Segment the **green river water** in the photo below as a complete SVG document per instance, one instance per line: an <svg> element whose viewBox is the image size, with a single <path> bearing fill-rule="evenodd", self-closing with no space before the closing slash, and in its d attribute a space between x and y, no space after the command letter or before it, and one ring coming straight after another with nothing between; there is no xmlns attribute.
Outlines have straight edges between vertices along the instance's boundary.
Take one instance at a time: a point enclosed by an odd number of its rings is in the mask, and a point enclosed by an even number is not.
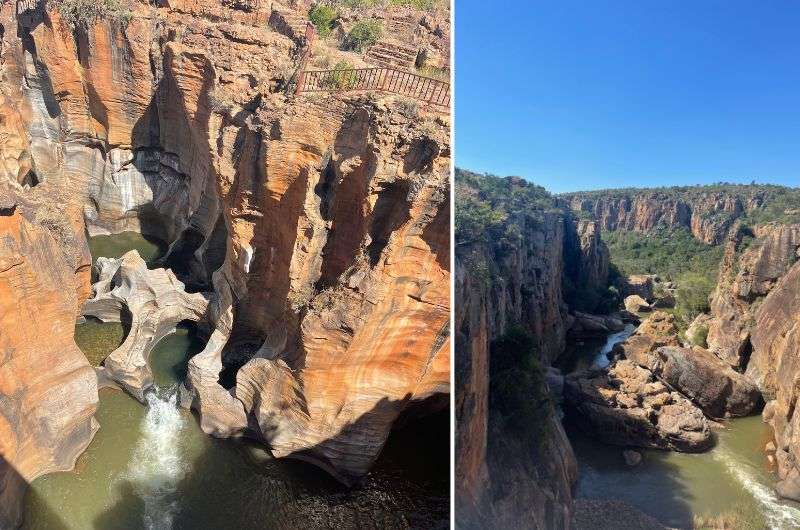
<svg viewBox="0 0 800 530"><path fill-rule="evenodd" d="M567 424L566 429L578 459L579 475L576 497L612 499L625 501L669 526L677 528L691 528L694 516L718 516L724 514L736 514L743 528L788 530L800 528L800 505L778 499L774 492L776 474L769 469L763 447L770 438L770 431L759 415L727 421L723 429L716 431L717 444L710 452L695 454L637 449L643 456L642 464L629 468L624 462L621 447L602 444ZM616 342L624 341L634 329L631 325L626 331L611 335L607 340L589 341L571 348L566 370L607 364L606 354Z"/></svg>
<svg viewBox="0 0 800 530"><path fill-rule="evenodd" d="M177 383L185 377L187 359L203 347L190 328L180 326L176 332L162 339L152 351L150 360L157 388L147 395L147 407L118 390L102 389L96 417L101 427L86 452L79 459L74 472L48 474L33 481L26 499L24 528L29 530L226 529L317 528L446 528L449 515L448 414L433 416L392 434L378 462L362 484L352 489L344 488L321 470L304 462L274 459L256 443L215 439L203 433L194 414L176 406ZM75 328L80 347L94 350L96 356L112 351L121 342L121 325L90 321ZM117 246L117 256L126 250ZM103 240L104 248L115 247ZM128 236L135 244L145 244Z"/></svg>

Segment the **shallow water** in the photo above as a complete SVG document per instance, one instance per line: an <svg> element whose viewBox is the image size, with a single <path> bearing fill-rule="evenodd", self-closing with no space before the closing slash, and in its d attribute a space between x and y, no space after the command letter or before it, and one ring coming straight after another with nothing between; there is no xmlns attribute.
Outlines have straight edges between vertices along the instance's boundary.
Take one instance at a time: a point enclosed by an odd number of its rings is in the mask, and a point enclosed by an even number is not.
<svg viewBox="0 0 800 530"><path fill-rule="evenodd" d="M75 342L84 353L92 366L99 366L104 359L125 340L125 330L122 323L118 322L103 322L93 317L86 317L84 322L76 324L74 334Z"/></svg>
<svg viewBox="0 0 800 530"><path fill-rule="evenodd" d="M674 528L691 528L693 516L714 516L736 513L743 519L742 528L766 528L786 530L800 528L800 505L778 499L774 492L776 476L768 467L763 447L770 438L770 429L759 416L729 420L723 429L716 432L717 444L710 452L697 454L635 449L643 455L643 462L635 467L627 467L622 456L623 447L602 444L567 424L566 429L578 459L579 475L576 497L623 500ZM601 358L600 349L610 351L613 343L625 339L617 336L606 341L600 346L594 345L594 351L585 351L583 357L575 362L578 367L597 362Z"/></svg>
<svg viewBox="0 0 800 530"><path fill-rule="evenodd" d="M179 327L176 332L162 339L152 351L150 361L157 389L147 395L147 407L120 391L102 388L96 417L101 427L86 452L79 459L74 472L49 474L34 480L26 497L23 528L33 530L221 529L324 528L446 528L449 515L449 414L445 411L392 434L378 461L360 486L347 490L317 467L298 461L273 459L260 445L247 441L219 440L202 433L195 415L175 405L177 384L185 378L187 360L204 346L187 327ZM116 348L114 334L105 332L101 326L82 325L83 343L92 343L97 350L109 352Z"/></svg>
<svg viewBox="0 0 800 530"><path fill-rule="evenodd" d="M100 257L119 258L127 252L134 249L138 251L140 255L149 265L153 263L166 252L166 247L165 243L151 236L146 236L136 232L130 231L117 234L96 236L89 238L89 245L91 254L93 259Z"/></svg>
<svg viewBox="0 0 800 530"><path fill-rule="evenodd" d="M388 528L445 528L449 510L447 415L420 422L414 430L396 432L364 485L349 491L312 465L288 460L275 460L256 444L243 441L218 440L204 434L192 413L176 407L174 399L175 384L184 370L187 354L200 346L185 328L159 342L152 352L152 367L160 391L148 395L148 408L121 392L103 388L97 418L101 427L87 451L80 458L75 472L46 475L34 481L26 500L25 529L126 529L317 528L332 524L347 528L360 525Z"/></svg>

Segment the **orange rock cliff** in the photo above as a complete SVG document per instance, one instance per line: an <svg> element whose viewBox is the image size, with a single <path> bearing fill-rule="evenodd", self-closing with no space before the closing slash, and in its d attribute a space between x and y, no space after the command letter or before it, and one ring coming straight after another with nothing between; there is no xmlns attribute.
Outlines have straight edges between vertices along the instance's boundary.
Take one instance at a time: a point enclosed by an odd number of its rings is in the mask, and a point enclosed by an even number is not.
<svg viewBox="0 0 800 530"><path fill-rule="evenodd" d="M133 230L163 239L170 246L164 261L190 290L209 300L198 326L209 335L205 349L190 360L183 401L199 412L204 431L219 437L248 436L263 441L276 455L308 459L350 485L370 470L396 420L445 408L449 401L450 338L449 333L449 118L441 111L385 94L356 93L292 95L286 88L299 63L304 41L291 31L278 32L265 24L280 6L236 4L236 8L170 2L160 8L132 2L129 22L105 21L70 28L56 10L34 0L2 4L0 11L0 268L0 395L12 408L0 407L0 526L16 524L22 486L40 474L70 468L96 431L97 382L92 369L75 344L71 333L84 301L92 296L87 236ZM441 20L404 11L404 18L417 22L415 42L443 49L450 32ZM230 389L219 384L223 369L236 374Z"/></svg>

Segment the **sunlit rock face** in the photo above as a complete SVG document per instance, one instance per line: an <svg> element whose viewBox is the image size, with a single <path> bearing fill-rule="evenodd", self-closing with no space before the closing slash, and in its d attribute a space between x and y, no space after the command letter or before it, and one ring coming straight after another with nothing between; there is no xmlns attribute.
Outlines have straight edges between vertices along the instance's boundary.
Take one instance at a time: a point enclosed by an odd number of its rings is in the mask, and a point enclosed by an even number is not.
<svg viewBox="0 0 800 530"><path fill-rule="evenodd" d="M98 401L96 377L92 368L74 342L73 331L79 302L75 291L71 288L74 272L60 244L48 228L49 220L43 223L27 219L22 215L23 207L0 205L0 404L0 528L14 528L20 520L19 510L26 484L41 474L72 469L76 459L88 445L98 427L93 417Z"/></svg>
<svg viewBox="0 0 800 530"><path fill-rule="evenodd" d="M763 415L773 428L775 438L776 456L780 481L776 489L782 496L800 501L800 445L798 417L795 411L800 385L800 319L800 263L796 263L768 295L759 309L755 328L752 333L753 352L748 370L758 374L761 384L770 397L774 398L765 408Z"/></svg>
<svg viewBox="0 0 800 530"><path fill-rule="evenodd" d="M728 240L719 274L718 284L710 299L711 319L708 323L708 346L711 351L739 370L747 369L747 373L758 385L763 386L762 369L755 364L748 363L753 349L750 339L761 303L797 259L797 250L800 246L800 225L769 224L756 229L753 242L748 246L740 234L733 234Z"/></svg>
<svg viewBox="0 0 800 530"><path fill-rule="evenodd" d="M303 458L322 466L346 483L356 482L371 467L396 419L405 412L419 414L446 406L449 390L449 121L425 110L418 115L391 97L324 95L287 98L284 85L296 68L297 43L243 16L206 19L179 8L133 4L134 17L124 28L110 21L74 31L41 4L28 2L20 15L6 2L0 11L6 42L2 75L0 136L8 147L0 157L0 178L36 209L53 208L64 214L74 244L68 245L72 292L77 305L91 295L87 236L133 230L157 236L170 246L162 261L189 290L210 293L202 324L209 336L206 349L191 361L185 395L200 415L203 429L217 436L249 435L264 440L276 455ZM219 383L224 369L234 384Z"/></svg>
<svg viewBox="0 0 800 530"><path fill-rule="evenodd" d="M564 196L574 211L590 214L604 230L612 231L619 230L646 232L662 228L686 228L699 240L709 244L721 244L734 226L737 219L768 201L770 192L753 187L744 189L738 194L690 189L684 193L679 191L624 190L595 193L571 193Z"/></svg>

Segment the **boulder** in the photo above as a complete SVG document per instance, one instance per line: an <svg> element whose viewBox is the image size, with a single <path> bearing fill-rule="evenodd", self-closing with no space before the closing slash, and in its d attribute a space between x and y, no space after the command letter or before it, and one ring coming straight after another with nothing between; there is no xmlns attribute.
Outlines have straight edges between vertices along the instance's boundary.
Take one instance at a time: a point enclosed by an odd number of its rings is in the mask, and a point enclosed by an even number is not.
<svg viewBox="0 0 800 530"><path fill-rule="evenodd" d="M654 275L640 274L638 275L630 275L622 287L622 294L627 297L635 295L649 301L653 299L654 293L654 288L658 277Z"/></svg>
<svg viewBox="0 0 800 530"><path fill-rule="evenodd" d="M642 297L638 295L629 295L624 300L624 305L626 310L632 313L636 313L647 312L651 310L651 307L647 301Z"/></svg>
<svg viewBox="0 0 800 530"><path fill-rule="evenodd" d="M640 335L648 335L659 338L664 342L673 342L677 345L677 338L678 330L675 324L675 318L672 314L661 311L654 311L648 318L644 320L635 332Z"/></svg>
<svg viewBox="0 0 800 530"><path fill-rule="evenodd" d="M691 399L707 414L713 417L736 416L746 416L757 412L763 405L761 394L756 385L743 375L737 372L710 352L700 348L691 349L670 346L659 348L645 359L641 359L659 378Z"/></svg>
<svg viewBox="0 0 800 530"><path fill-rule="evenodd" d="M594 315L575 311L572 325L569 329L569 334L574 337L585 337L604 336L610 333L623 330L626 324L619 318L613 315Z"/></svg>
<svg viewBox="0 0 800 530"><path fill-rule="evenodd" d="M607 369L580 372L567 376L565 384L565 400L568 412L577 424L604 442L617 445L654 448L687 452L699 452L709 449L713 442L708 422L700 409L679 393L669 389L648 370L629 360L614 361Z"/></svg>

